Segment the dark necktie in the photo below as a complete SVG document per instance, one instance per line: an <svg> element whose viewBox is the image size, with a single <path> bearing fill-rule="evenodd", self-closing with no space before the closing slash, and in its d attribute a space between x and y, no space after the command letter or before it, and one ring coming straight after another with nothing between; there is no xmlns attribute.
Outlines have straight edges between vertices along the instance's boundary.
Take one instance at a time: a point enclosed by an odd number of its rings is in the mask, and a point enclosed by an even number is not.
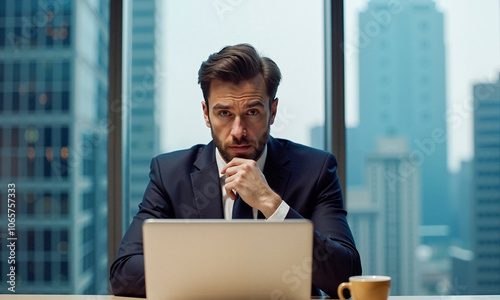
<svg viewBox="0 0 500 300"><path fill-rule="evenodd" d="M236 195L236 199L234 200L234 204L232 214L232 219L253 219L253 211L251 206L249 206L246 202L245 203L237 193Z"/></svg>

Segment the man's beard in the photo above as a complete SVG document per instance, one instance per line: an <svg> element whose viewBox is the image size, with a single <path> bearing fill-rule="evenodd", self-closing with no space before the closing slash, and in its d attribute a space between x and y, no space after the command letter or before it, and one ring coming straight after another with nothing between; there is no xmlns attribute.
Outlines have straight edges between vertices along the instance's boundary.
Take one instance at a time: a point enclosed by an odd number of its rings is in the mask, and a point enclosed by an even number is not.
<svg viewBox="0 0 500 300"><path fill-rule="evenodd" d="M268 126L266 130L263 134L259 139L255 152L249 154L245 154L241 153L241 154L232 155L227 151L225 150L223 142L214 134L212 127L211 128L211 134L215 145L219 151L222 157L227 163L231 161L234 157L246 158L247 159L258 160L263 152L267 143L269 139L270 133L270 126ZM243 144L249 144L254 145L254 141L250 141L245 137L240 138L242 139L237 139L233 138L232 144L226 146L236 145Z"/></svg>

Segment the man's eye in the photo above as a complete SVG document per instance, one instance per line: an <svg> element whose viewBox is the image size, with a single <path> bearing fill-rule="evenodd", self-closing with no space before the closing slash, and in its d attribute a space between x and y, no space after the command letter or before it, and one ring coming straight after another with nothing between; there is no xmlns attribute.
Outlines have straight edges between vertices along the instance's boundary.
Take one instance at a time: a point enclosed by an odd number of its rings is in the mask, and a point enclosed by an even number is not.
<svg viewBox="0 0 500 300"><path fill-rule="evenodd" d="M231 114L227 111L220 111L219 114L221 117L226 117L230 115Z"/></svg>
<svg viewBox="0 0 500 300"><path fill-rule="evenodd" d="M258 115L259 113L259 111L257 110L252 110L248 111L248 114L252 116Z"/></svg>

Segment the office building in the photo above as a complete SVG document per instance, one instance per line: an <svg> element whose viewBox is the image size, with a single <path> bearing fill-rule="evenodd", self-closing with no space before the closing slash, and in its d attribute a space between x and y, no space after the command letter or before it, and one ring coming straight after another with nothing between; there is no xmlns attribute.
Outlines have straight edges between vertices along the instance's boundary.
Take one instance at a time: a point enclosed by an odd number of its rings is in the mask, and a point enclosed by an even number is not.
<svg viewBox="0 0 500 300"><path fill-rule="evenodd" d="M130 163L128 167L130 175L129 185L125 185L129 188L129 197L125 198L124 205L129 205L128 209L130 218L125 226L127 228L133 216L138 212L138 205L142 200L143 195L149 180L149 171L151 159L158 154L160 138L158 121L161 115L160 111L161 89L165 83L166 77L162 76L160 60L161 42L161 28L158 24L161 12L161 1L153 0L130 0L131 33L129 42L130 52L130 83L128 89L130 97L128 98L130 110Z"/></svg>
<svg viewBox="0 0 500 300"><path fill-rule="evenodd" d="M413 1L407 0L397 1L371 0L359 16L359 125L355 128L347 128L347 188L366 185L363 175L369 154L375 150L377 139L387 137L401 137L406 139L410 156L410 167L420 170L422 225L440 225L449 224L450 216L447 160L446 121L444 117L446 110L445 74L445 57L443 31L443 14L437 10L434 1L429 0Z"/></svg>
<svg viewBox="0 0 500 300"><path fill-rule="evenodd" d="M472 250L473 239L472 230L472 223L474 202L473 189L473 161L463 161L459 171L451 176L451 180L452 190L452 222L451 229L452 242L448 247L447 253L449 256L450 263L449 288L451 294L466 294L475 293L472 284L473 279L471 275L471 270L474 258L474 254Z"/></svg>
<svg viewBox="0 0 500 300"><path fill-rule="evenodd" d="M471 250L455 246L451 246L448 251L450 257L451 265L451 276L449 280L448 291L449 294L464 295L473 294L477 294L477 291L472 290L474 278L471 277L473 264L472 263L474 259L474 254Z"/></svg>
<svg viewBox="0 0 500 300"><path fill-rule="evenodd" d="M379 139L376 152L367 156L367 162L364 170L366 183L366 189L349 189L347 207L349 212L348 218L362 262L364 274L382 274L391 276L393 280L391 284L391 295L410 295L415 294L419 287L419 268L416 260L415 253L419 244L418 229L420 213L420 193L419 189L420 179L419 169L411 166L406 141L400 138Z"/></svg>
<svg viewBox="0 0 500 300"><path fill-rule="evenodd" d="M474 203L472 181L473 183L473 163L470 159L469 161L462 161L461 166L459 171L451 176L451 187L452 209L451 235L454 240L454 244L459 247L469 249L472 243L472 233L471 231L473 203Z"/></svg>
<svg viewBox="0 0 500 300"><path fill-rule="evenodd" d="M473 87L474 97L474 174L473 191L474 195L473 212L473 248L474 258L471 276L473 283L473 293L490 294L500 294L500 173L500 79L494 83L480 83Z"/></svg>
<svg viewBox="0 0 500 300"><path fill-rule="evenodd" d="M107 0L97 3L89 1L42 1L21 0L17 1L0 1L0 183L4 192L1 193L1 240L7 239L7 198L6 191L8 183L15 183L16 264L10 264L6 259L9 255L7 246L0 249L0 267L2 274L7 274L12 265L16 268L16 293L81 294L107 293L107 132L113 128L107 121L108 28L109 6ZM1 280L2 293L7 291L6 282Z"/></svg>

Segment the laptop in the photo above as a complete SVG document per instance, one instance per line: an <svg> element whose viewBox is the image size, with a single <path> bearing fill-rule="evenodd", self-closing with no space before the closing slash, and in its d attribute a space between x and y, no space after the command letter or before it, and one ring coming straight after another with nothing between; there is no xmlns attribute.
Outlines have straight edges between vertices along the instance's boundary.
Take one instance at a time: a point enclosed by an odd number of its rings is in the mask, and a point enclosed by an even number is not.
<svg viewBox="0 0 500 300"><path fill-rule="evenodd" d="M302 300L311 298L313 226L309 220L298 220L279 222L266 222L262 220L234 221L212 220L183 220L147 219L143 225L143 233L146 291L147 299L153 300L254 299L293 299Z"/></svg>

